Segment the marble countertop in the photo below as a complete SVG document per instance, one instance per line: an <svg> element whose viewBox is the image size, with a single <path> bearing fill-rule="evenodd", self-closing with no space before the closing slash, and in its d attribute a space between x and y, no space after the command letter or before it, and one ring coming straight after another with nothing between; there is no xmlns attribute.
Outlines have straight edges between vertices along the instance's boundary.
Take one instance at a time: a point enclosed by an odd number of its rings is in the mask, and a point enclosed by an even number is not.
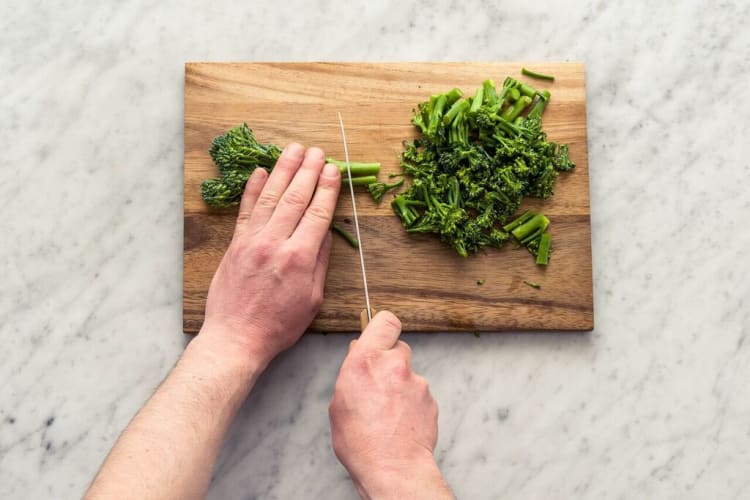
<svg viewBox="0 0 750 500"><path fill-rule="evenodd" d="M750 266L748 259L750 196L750 105L743 89L750 76L750 5L746 2L632 2L622 5L597 1L540 3L472 1L366 2L183 2L133 2L3 3L0 9L0 193L3 203L0 257L0 498L74 498L82 493L121 430L178 358L186 342L181 331L183 64L195 60L407 60L578 60L587 65L596 330L590 334L410 335L416 369L428 378L441 410L437 458L459 498L695 498L750 499ZM353 498L356 493L329 447L327 404L350 336L308 336L272 364L241 412L217 467L209 498Z"/></svg>

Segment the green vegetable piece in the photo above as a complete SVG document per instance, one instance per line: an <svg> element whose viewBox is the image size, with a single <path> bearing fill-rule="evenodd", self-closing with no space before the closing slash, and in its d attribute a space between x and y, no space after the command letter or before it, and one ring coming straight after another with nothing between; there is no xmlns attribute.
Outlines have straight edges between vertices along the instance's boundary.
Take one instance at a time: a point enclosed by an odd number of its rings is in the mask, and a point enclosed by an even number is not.
<svg viewBox="0 0 750 500"><path fill-rule="evenodd" d="M484 94L484 88L480 87L477 91L475 95L472 99L470 110L470 112L475 112L479 109L483 102Z"/></svg>
<svg viewBox="0 0 750 500"><path fill-rule="evenodd" d="M381 168L381 164L376 162L350 162L350 168L352 173L352 177L370 176L371 175L377 176L379 173ZM347 174L347 170L346 161L338 160L328 157L325 162L336 165L345 177Z"/></svg>
<svg viewBox="0 0 750 500"><path fill-rule="evenodd" d="M485 80L472 97L462 98L454 91L434 95L417 106L411 121L422 134L415 140L405 144L401 159L402 172L410 179L409 187L392 198L391 206L408 233L434 233L460 255L465 257L485 247L501 247L511 238L536 256L539 244L549 222L542 214L525 213L510 222L525 197L547 198L552 195L558 173L574 168L567 146L550 142L542 127L542 114L550 97L548 91L539 91L509 76L498 89L492 80Z"/></svg>
<svg viewBox="0 0 750 500"><path fill-rule="evenodd" d="M528 118L540 118L550 98L550 94L548 90L544 90L538 94L538 98L532 107L528 114Z"/></svg>
<svg viewBox="0 0 750 500"><path fill-rule="evenodd" d="M474 331L472 332L473 334L476 338L480 338L481 336L480 332L478 331Z"/></svg>
<svg viewBox="0 0 750 500"><path fill-rule="evenodd" d="M539 283L527 281L528 280L525 280L522 282L530 287L537 289L541 289L541 285Z"/></svg>
<svg viewBox="0 0 750 500"><path fill-rule="evenodd" d="M358 249L359 247L359 243L357 239L350 233L337 224L334 223L332 226L332 231L339 235L349 243L353 248Z"/></svg>
<svg viewBox="0 0 750 500"><path fill-rule="evenodd" d="M209 154L219 170L220 177L204 180L201 184L201 195L206 204L214 208L225 208L239 205L247 181L250 175L256 168L261 167L270 172L281 154L281 149L272 144L262 144L257 141L252 130L244 123L229 130L226 134L216 137L211 143ZM354 185L368 185L377 181L376 177L380 170L380 163L368 163L350 162ZM327 162L336 164L342 173L346 172L346 163L328 157Z"/></svg>
<svg viewBox="0 0 750 500"><path fill-rule="evenodd" d="M496 105L499 101L499 99L495 85L493 80L489 79L483 82L483 103L489 106Z"/></svg>
<svg viewBox="0 0 750 500"><path fill-rule="evenodd" d="M369 192L375 201L378 203L380 202L384 194L388 191L396 188L404 184L404 179L403 177L397 181L390 184L379 182L372 183L367 186Z"/></svg>
<svg viewBox="0 0 750 500"><path fill-rule="evenodd" d="M551 251L551 236L548 232L541 235L538 247L536 257L536 264L545 266L548 264Z"/></svg>
<svg viewBox="0 0 750 500"><path fill-rule="evenodd" d="M536 214L525 222L511 231L514 237L523 244L529 241L546 230L549 224L549 219L543 215L539 214Z"/></svg>
<svg viewBox="0 0 750 500"><path fill-rule="evenodd" d="M522 74L529 77L543 80L554 81L555 77L552 75L545 74L536 72L523 67L521 71Z"/></svg>
<svg viewBox="0 0 750 500"><path fill-rule="evenodd" d="M501 118L506 121L511 122L522 113L525 108L531 104L532 98L526 95L522 95L512 106L509 107L502 113Z"/></svg>
<svg viewBox="0 0 750 500"><path fill-rule="evenodd" d="M373 176L352 177L351 181L353 186L368 186L372 184L377 182L377 177L373 175ZM349 178L344 175L341 179L342 184L348 184Z"/></svg>
<svg viewBox="0 0 750 500"><path fill-rule="evenodd" d="M535 216L536 214L528 210L526 210L523 214L511 222L502 227L505 232L510 232L519 226L525 223Z"/></svg>
<svg viewBox="0 0 750 500"><path fill-rule="evenodd" d="M480 286L485 284L485 279L478 279L476 282L477 285L481 285Z"/></svg>

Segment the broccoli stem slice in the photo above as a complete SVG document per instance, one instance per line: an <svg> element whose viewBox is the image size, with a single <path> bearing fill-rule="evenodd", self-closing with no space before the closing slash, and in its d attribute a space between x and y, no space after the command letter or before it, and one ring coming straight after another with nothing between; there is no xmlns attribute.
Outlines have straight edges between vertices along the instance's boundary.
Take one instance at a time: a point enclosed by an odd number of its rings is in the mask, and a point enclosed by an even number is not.
<svg viewBox="0 0 750 500"><path fill-rule="evenodd" d="M419 218L420 214L414 207L425 207L426 203L415 200L409 200L402 194L394 197L391 203L397 214L407 228L411 226Z"/></svg>
<svg viewBox="0 0 750 500"><path fill-rule="evenodd" d="M533 217L511 231L514 237L524 245L524 241L530 241L534 238L528 238L538 232L540 234L545 231L549 224L549 219L543 215L539 214L535 214Z"/></svg>
<svg viewBox="0 0 750 500"><path fill-rule="evenodd" d="M497 103L499 99L494 82L493 80L489 79L483 82L483 88L482 86L483 94L483 102L491 106Z"/></svg>
<svg viewBox="0 0 750 500"><path fill-rule="evenodd" d="M481 107L484 96L484 87L480 87L477 91L471 102L470 112L475 112Z"/></svg>
<svg viewBox="0 0 750 500"><path fill-rule="evenodd" d="M465 112L468 107L469 109L469 104L467 100L461 100L455 102L444 116L443 119L443 123L447 125L451 123L459 114Z"/></svg>
<svg viewBox="0 0 750 500"><path fill-rule="evenodd" d="M544 90L538 94L538 98L536 102L532 107L528 114L528 118L541 117L541 116L545 109L550 97L550 91Z"/></svg>
<svg viewBox="0 0 750 500"><path fill-rule="evenodd" d="M518 87L518 89L522 95L533 98L538 92L535 88L529 85L524 83L520 83Z"/></svg>
<svg viewBox="0 0 750 500"><path fill-rule="evenodd" d="M532 101L532 98L526 95L522 95L511 107L507 108L500 117L507 121L512 122L515 120Z"/></svg>
<svg viewBox="0 0 750 500"><path fill-rule="evenodd" d="M444 105L450 106L459 100L463 96L463 92L457 88L453 88L452 90L445 94L446 98L446 104Z"/></svg>
<svg viewBox="0 0 750 500"><path fill-rule="evenodd" d="M374 176L366 176L352 177L351 179L352 185L357 186L369 186L369 185L377 182L377 177L373 175ZM348 184L349 180L348 176L344 175L341 180L342 184Z"/></svg>
<svg viewBox="0 0 750 500"><path fill-rule="evenodd" d="M548 233L543 233L540 239L536 257L536 264L545 266L548 264L549 260L551 245L551 235Z"/></svg>
<svg viewBox="0 0 750 500"><path fill-rule="evenodd" d="M443 111L445 107L447 102L447 98L446 94L441 94L437 99L431 113L427 130L428 135L436 135L438 127L443 115Z"/></svg>
<svg viewBox="0 0 750 500"><path fill-rule="evenodd" d="M553 75L545 74L533 71L526 68L522 66L521 73L524 75L533 78L551 81L555 81L555 77Z"/></svg>
<svg viewBox="0 0 750 500"><path fill-rule="evenodd" d="M332 226L332 230L346 240L353 248L358 249L359 247L359 243L357 239L350 233L337 224L334 223Z"/></svg>
<svg viewBox="0 0 750 500"><path fill-rule="evenodd" d="M523 214L504 226L503 227L503 231L510 232L521 225L528 221L537 214L527 210Z"/></svg>
<svg viewBox="0 0 750 500"><path fill-rule="evenodd" d="M356 177L373 175L377 176L381 168L381 164L378 162L350 162L349 164L351 169L352 177ZM336 165L344 176L347 174L347 166L345 161L335 159L328 157L325 162Z"/></svg>

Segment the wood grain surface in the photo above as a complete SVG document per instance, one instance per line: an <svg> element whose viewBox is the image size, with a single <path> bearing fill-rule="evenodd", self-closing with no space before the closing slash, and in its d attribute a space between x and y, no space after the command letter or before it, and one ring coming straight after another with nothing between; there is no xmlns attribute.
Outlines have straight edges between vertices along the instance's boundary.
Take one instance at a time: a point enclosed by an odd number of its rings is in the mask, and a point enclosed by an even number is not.
<svg viewBox="0 0 750 500"><path fill-rule="evenodd" d="M423 332L446 331L557 330L591 330L593 326L593 303L584 65L575 63L187 63L185 69L184 194L184 332L196 333L202 324L206 295L212 276L230 240L237 210L211 210L200 200L200 180L218 175L207 152L212 138L243 122L247 122L261 142L272 142L282 146L293 141L321 147L332 157L344 158L336 112L342 112L352 161L381 161L383 180L391 172L400 172L399 159L403 141L416 137L410 122L413 108L432 94L458 87L471 95L485 78L493 78L499 86L508 74L552 91L552 98L543 117L544 127L552 140L570 144L570 154L577 167L572 173L559 175L555 195L547 201L527 200L522 207L540 210L550 218L554 252L548 268L537 267L526 250L507 245L501 250L490 249L464 259L432 235L406 234L390 207L388 194L379 207L364 190L358 193L357 200L372 307L391 310L402 319L405 331ZM357 331L364 300L357 252L336 236L325 291L325 302L310 330L330 332ZM339 224L352 229L350 197L340 196L335 219ZM557 76L554 83L530 80L519 74L522 65ZM541 283L540 291L525 285L524 280Z"/></svg>

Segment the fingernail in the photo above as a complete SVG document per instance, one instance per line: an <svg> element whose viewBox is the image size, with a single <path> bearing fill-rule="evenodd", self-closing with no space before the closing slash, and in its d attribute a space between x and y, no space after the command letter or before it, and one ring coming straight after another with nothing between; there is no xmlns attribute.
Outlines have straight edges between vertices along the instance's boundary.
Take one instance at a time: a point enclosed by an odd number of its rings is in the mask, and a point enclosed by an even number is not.
<svg viewBox="0 0 750 500"><path fill-rule="evenodd" d="M283 155L294 157L301 157L305 151L304 147L300 144L296 143L291 143L286 146L283 151Z"/></svg>
<svg viewBox="0 0 750 500"><path fill-rule="evenodd" d="M322 172L325 177L335 178L339 176L340 172L337 166L329 163L330 164L326 164Z"/></svg>
<svg viewBox="0 0 750 500"><path fill-rule="evenodd" d="M306 152L306 154L308 158L319 159L323 159L325 156L323 150L317 147L310 147Z"/></svg>

